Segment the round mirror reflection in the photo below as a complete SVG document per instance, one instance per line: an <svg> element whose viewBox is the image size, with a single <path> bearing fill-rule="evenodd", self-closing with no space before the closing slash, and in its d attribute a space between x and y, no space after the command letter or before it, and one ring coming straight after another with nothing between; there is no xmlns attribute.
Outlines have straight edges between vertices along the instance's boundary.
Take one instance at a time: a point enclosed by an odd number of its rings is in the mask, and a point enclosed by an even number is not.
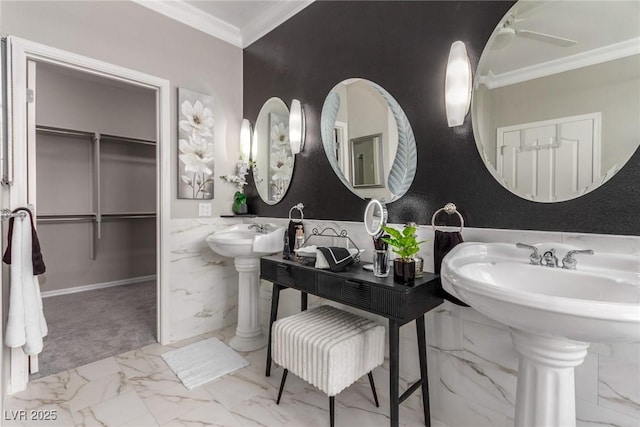
<svg viewBox="0 0 640 427"><path fill-rule="evenodd" d="M276 96L266 101L259 113L255 126L252 141L252 158L254 162L253 173L254 181L259 195L264 202L271 205L278 203L285 195L289 187L293 172L295 160L290 148L289 137L289 111L285 103Z"/></svg>
<svg viewBox="0 0 640 427"><path fill-rule="evenodd" d="M636 150L640 141L640 19L640 2L634 1L520 1L513 6L497 26L484 49L476 71L472 109L474 135L478 149L488 169L503 186L522 198L540 202L553 202L573 199L596 189L623 167Z"/></svg>
<svg viewBox="0 0 640 427"><path fill-rule="evenodd" d="M326 155L334 171L344 185L361 198L373 198L388 202L396 200L406 193L414 178L416 167L416 147L414 135L406 115L398 103L388 92L378 85L365 79L355 78L345 80L334 87L327 96L324 103L321 116L321 127L323 144Z"/></svg>

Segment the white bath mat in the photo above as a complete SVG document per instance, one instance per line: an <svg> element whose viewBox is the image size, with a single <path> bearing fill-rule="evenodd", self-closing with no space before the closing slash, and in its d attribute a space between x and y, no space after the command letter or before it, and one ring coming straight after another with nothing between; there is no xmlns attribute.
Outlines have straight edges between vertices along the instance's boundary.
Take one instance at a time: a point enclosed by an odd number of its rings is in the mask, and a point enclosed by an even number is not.
<svg viewBox="0 0 640 427"><path fill-rule="evenodd" d="M162 357L174 372L180 379L186 388L191 389L249 365L249 362L219 340L215 338L210 338L163 354Z"/></svg>

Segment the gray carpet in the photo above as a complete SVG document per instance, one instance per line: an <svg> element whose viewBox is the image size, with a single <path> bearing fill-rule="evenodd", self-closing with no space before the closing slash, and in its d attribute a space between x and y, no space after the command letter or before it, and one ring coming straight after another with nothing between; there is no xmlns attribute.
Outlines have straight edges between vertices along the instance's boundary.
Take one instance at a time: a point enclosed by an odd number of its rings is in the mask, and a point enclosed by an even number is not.
<svg viewBox="0 0 640 427"><path fill-rule="evenodd" d="M44 349L39 358L40 373L31 375L31 379L39 378L81 366L85 364L136 349L156 342L156 282L146 282L138 284L120 286L104 289L51 297L43 299L44 314L47 321L49 332L44 341Z"/></svg>

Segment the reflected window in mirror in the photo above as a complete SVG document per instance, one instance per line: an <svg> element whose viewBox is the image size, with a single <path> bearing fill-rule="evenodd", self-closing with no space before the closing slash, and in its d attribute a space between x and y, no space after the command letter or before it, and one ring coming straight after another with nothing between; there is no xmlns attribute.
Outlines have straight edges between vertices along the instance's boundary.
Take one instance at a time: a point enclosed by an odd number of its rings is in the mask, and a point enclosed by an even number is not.
<svg viewBox="0 0 640 427"><path fill-rule="evenodd" d="M634 1L541 1L537 2L519 1L498 24L483 51L475 76L472 110L474 135L479 152L489 170L500 183L511 192L525 199L541 202L553 202L573 199L596 189L621 169L637 149L640 138L640 25L640 2Z"/></svg>
<svg viewBox="0 0 640 427"><path fill-rule="evenodd" d="M254 130L252 156L254 163L253 176L258 193L264 202L271 205L278 203L284 196L288 190L293 172L295 161L289 142L289 112L285 103L281 99L273 97L266 101L259 113Z"/></svg>
<svg viewBox="0 0 640 427"><path fill-rule="evenodd" d="M397 200L407 191L413 180L416 167L416 147L414 135L408 120L399 104L385 89L374 83L365 79L353 78L344 81L335 86L327 96L322 110L321 125L323 144L327 157L334 171L343 184L361 198L374 198L389 201Z"/></svg>

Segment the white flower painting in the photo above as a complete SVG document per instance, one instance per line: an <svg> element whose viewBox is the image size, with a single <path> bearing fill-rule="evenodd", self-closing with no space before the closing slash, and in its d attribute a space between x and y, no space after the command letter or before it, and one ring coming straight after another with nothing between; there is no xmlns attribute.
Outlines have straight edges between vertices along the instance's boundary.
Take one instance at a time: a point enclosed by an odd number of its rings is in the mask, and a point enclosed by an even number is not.
<svg viewBox="0 0 640 427"><path fill-rule="evenodd" d="M179 167L178 198L185 199L214 199L214 159L215 155L214 132L213 97L197 93L180 87L178 93L179 112L178 123L178 159Z"/></svg>

